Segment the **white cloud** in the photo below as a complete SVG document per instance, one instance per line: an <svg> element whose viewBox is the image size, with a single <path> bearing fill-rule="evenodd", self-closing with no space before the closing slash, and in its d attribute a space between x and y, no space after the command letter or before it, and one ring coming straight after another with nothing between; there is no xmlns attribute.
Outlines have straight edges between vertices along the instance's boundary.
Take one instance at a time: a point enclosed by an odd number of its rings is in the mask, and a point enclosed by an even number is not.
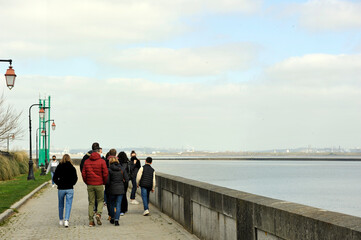
<svg viewBox="0 0 361 240"><path fill-rule="evenodd" d="M355 29L361 29L361 3L354 1L328 0L310 0L304 3L296 4L291 5L287 10L292 13L296 13L299 17L299 21L301 26L309 30L314 31L333 31Z"/></svg>
<svg viewBox="0 0 361 240"><path fill-rule="evenodd" d="M321 86L325 87L336 86L338 87L342 85L353 86L351 85L360 86L361 84L361 54L350 55L340 54L342 55L319 54L310 54L299 57L292 57L270 67L267 71L268 76L275 82L282 82L286 84L292 84L308 86Z"/></svg>
<svg viewBox="0 0 361 240"><path fill-rule="evenodd" d="M227 45L193 48L174 49L168 48L139 48L122 50L117 52L112 52L112 56L106 56L101 62L107 61L108 59L119 68L135 70L144 70L159 74L164 74L182 76L215 75L229 71L234 71L243 70L249 68L256 58L258 51L257 47L255 45L248 43L236 43Z"/></svg>
<svg viewBox="0 0 361 240"><path fill-rule="evenodd" d="M0 43L0 52L6 55L17 56L30 55L34 58L47 52L49 57L84 56L93 56L106 51L112 51L114 47L123 44L145 43L172 38L193 28L181 20L185 17L191 15L213 14L240 13L251 13L260 8L260 1L246 0L208 1L204 0L198 1L181 0L171 1L160 0L155 2L150 0L128 1L93 1L51 1L41 0L27 1L15 0L10 3L0 5L0 17L2 36Z"/></svg>

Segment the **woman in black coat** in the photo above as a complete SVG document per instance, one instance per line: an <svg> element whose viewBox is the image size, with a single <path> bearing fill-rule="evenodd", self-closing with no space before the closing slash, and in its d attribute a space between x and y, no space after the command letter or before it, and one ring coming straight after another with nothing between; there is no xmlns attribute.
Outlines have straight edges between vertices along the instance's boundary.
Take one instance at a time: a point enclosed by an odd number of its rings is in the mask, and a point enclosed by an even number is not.
<svg viewBox="0 0 361 240"><path fill-rule="evenodd" d="M121 151L123 152L119 152L118 157L119 162L123 169L124 169L128 176L130 176L130 171L129 160L125 152ZM128 210L128 205L127 196L127 191L129 184L129 177L128 180L124 181L124 186L125 192L124 196L122 200L121 207L121 211L120 216L124 216L124 215Z"/></svg>
<svg viewBox="0 0 361 240"><path fill-rule="evenodd" d="M138 204L140 203L136 200L135 199L136 190L137 190L136 178L138 171L141 167L140 161L136 156L136 154L134 150L131 152L130 167L130 171L131 175L130 178L132 182L132 189L130 199L130 203L133 204Z"/></svg>
<svg viewBox="0 0 361 240"><path fill-rule="evenodd" d="M110 217L111 215L110 223L115 224L115 226L119 226L119 220L120 212L122 212L122 206L121 208L122 199L126 197L125 196L126 190L124 186L124 182L130 181L127 172L123 168L119 162L116 157L111 157L109 160L110 165L107 186L108 184L108 191L110 199L110 207L111 211L109 213ZM114 209L116 209L115 213Z"/></svg>
<svg viewBox="0 0 361 240"><path fill-rule="evenodd" d="M74 193L73 187L76 183L78 179L77 175L76 170L73 165L70 156L67 154L65 154L56 169L54 174L53 179L55 183L58 187L58 200L59 220L59 224L68 227L69 225L69 221L72 204ZM65 219L64 216L64 201L66 197L65 214Z"/></svg>

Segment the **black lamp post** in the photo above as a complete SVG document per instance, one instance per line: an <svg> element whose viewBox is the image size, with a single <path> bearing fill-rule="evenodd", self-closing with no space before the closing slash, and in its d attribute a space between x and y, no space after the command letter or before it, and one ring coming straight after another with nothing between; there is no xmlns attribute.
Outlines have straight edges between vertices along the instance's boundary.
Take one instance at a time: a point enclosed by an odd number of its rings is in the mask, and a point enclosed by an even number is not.
<svg viewBox="0 0 361 240"><path fill-rule="evenodd" d="M6 81L7 87L11 90L14 86L16 75L14 69L12 67L12 61L11 59L7 60L1 60L0 58L0 62L9 62L10 65L5 74Z"/></svg>
<svg viewBox="0 0 361 240"><path fill-rule="evenodd" d="M30 146L29 153L29 165L28 180L35 180L33 169L32 152L32 142L31 125L31 108L34 106L42 106L42 104L32 104L29 108L29 148ZM41 110L43 109L40 109L39 113L41 116Z"/></svg>

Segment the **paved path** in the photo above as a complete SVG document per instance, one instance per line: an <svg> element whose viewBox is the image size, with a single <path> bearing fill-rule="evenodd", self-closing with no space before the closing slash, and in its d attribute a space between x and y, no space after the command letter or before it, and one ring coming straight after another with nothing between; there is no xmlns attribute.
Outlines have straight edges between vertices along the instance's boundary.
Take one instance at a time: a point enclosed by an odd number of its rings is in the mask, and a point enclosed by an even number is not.
<svg viewBox="0 0 361 240"><path fill-rule="evenodd" d="M87 212L88 206L86 186L83 182L78 171L79 180L75 187L75 191L71 215L69 228L65 228L59 225L58 210L57 189L50 186L46 187L37 194L19 209L19 213L15 214L6 224L0 227L0 239L99 239L145 239L149 240L154 239L197 239L196 237L185 230L182 226L159 211L154 206L150 205L150 209L151 215L146 217L142 216L143 210L142 204L136 205L129 204L129 211L124 216L120 218L120 226L116 227L105 220L108 214L105 206L102 218L103 226L89 227ZM141 199L137 195L137 200L141 203Z"/></svg>

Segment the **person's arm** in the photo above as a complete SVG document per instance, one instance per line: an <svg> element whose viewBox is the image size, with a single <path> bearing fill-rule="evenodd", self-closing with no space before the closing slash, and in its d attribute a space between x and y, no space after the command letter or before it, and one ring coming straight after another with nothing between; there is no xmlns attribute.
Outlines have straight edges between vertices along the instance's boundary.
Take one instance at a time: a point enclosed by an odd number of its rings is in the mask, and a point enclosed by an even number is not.
<svg viewBox="0 0 361 240"><path fill-rule="evenodd" d="M102 161L101 167L102 165L103 180L103 182L104 186L107 182L108 178L108 173L109 175L108 169L106 165L105 161Z"/></svg>
<svg viewBox="0 0 361 240"><path fill-rule="evenodd" d="M139 188L139 183L143 173L143 167L141 167L138 172L137 175L136 179L137 185Z"/></svg>
<svg viewBox="0 0 361 240"><path fill-rule="evenodd" d="M152 192L154 192L156 184L155 174L155 170L153 173L153 179Z"/></svg>
<svg viewBox="0 0 361 240"><path fill-rule="evenodd" d="M75 167L73 167L73 177L74 181L73 182L73 187L77 182L78 178L77 173Z"/></svg>
<svg viewBox="0 0 361 240"><path fill-rule="evenodd" d="M85 168L86 168L85 164L86 166L85 162L83 167L82 170L82 177L85 184L87 184L86 177L86 173Z"/></svg>
<svg viewBox="0 0 361 240"><path fill-rule="evenodd" d="M46 175L47 174L50 172L51 166L51 162L50 164L49 162L48 167L46 171Z"/></svg>

